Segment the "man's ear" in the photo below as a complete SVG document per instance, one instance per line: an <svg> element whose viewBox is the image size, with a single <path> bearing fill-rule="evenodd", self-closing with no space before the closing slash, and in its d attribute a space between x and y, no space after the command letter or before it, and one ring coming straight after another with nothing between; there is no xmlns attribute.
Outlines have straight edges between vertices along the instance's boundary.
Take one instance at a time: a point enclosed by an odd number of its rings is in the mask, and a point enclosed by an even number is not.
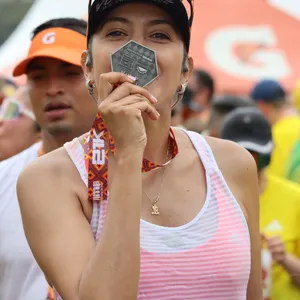
<svg viewBox="0 0 300 300"><path fill-rule="evenodd" d="M193 59L192 57L188 57L187 66L187 71L183 72L182 73L181 83L187 85L188 82L193 72L194 68L194 64Z"/></svg>
<svg viewBox="0 0 300 300"><path fill-rule="evenodd" d="M81 65L84 73L85 79L92 79L92 68L91 59L88 54L88 51L86 50L82 53L81 58Z"/></svg>

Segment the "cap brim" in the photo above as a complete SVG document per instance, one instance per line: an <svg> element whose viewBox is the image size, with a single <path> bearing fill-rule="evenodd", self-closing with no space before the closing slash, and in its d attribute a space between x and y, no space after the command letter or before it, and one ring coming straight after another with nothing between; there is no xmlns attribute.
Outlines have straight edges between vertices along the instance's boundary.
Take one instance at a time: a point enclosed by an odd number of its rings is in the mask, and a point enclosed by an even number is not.
<svg viewBox="0 0 300 300"><path fill-rule="evenodd" d="M115 9L121 5L138 2L146 3L150 3L162 9L170 16L173 21L174 25L179 31L182 35L188 52L190 43L190 24L189 20L188 13L184 4L181 0L168 1L146 0L112 0L107 2L109 4L103 4L100 9L97 9L97 5L99 5L99 1L94 1L91 7L88 19L88 23L87 42L89 42L90 38L97 30L103 23L108 15Z"/></svg>
<svg viewBox="0 0 300 300"><path fill-rule="evenodd" d="M13 76L19 76L25 74L26 74L28 65L32 62L31 61L37 58L43 58L41 57L57 59L74 65L81 66L81 58L82 52L75 49L66 48L62 47L52 47L54 48L44 49L36 52L29 56L18 64L15 67L13 71Z"/></svg>
<svg viewBox="0 0 300 300"><path fill-rule="evenodd" d="M240 141L234 141L238 144L246 149L250 151L256 152L262 154L271 154L273 150L273 142L271 141L266 142L268 143L262 144L257 143L257 141L250 141L242 140Z"/></svg>

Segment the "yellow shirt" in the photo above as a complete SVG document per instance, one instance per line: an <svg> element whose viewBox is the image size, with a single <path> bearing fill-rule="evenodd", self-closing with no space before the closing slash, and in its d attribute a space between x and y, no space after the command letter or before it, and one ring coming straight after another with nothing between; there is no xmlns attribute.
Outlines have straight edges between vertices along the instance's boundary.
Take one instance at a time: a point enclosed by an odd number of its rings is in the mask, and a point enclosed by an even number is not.
<svg viewBox="0 0 300 300"><path fill-rule="evenodd" d="M272 154L271 161L270 165L269 165L268 169L271 173L280 177L285 177L288 161L289 156L292 151L297 140L300 139L300 117L297 115L293 115L291 116L285 117L276 123L272 128L272 132L274 144L274 150Z"/></svg>
<svg viewBox="0 0 300 300"><path fill-rule="evenodd" d="M299 185L293 183L273 175L268 172L268 181L266 189L260 200L260 224L261 232L268 236L280 235L285 245L287 252L295 256L300 258L300 189ZM290 276L282 267L273 262L271 280L271 300L300 300L300 289L293 284Z"/></svg>

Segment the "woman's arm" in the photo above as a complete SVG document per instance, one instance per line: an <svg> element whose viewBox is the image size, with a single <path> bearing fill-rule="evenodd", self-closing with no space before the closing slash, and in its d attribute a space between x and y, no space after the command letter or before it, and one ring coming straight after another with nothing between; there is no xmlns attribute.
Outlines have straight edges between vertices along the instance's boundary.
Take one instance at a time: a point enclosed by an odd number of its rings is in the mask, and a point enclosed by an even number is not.
<svg viewBox="0 0 300 300"><path fill-rule="evenodd" d="M83 213L81 205L75 192L82 182L73 166L67 168L65 163L60 161L54 153L42 157L25 169L19 178L17 190L22 214L25 232L30 246L37 261L47 277L56 288L64 300L87 300L136 299L138 286L139 272L139 236L140 214L141 184L141 153L132 153L129 159L120 158L117 163L111 188L109 211L97 247L95 244L92 232L88 221Z"/></svg>
<svg viewBox="0 0 300 300"><path fill-rule="evenodd" d="M79 287L79 298L83 300L108 300L119 299L130 300L137 299L138 286L140 269L140 218L142 191L142 179L141 169L142 153L137 153L131 152L123 158L118 158L114 178L110 190L110 196L108 212L97 248L82 276Z"/></svg>

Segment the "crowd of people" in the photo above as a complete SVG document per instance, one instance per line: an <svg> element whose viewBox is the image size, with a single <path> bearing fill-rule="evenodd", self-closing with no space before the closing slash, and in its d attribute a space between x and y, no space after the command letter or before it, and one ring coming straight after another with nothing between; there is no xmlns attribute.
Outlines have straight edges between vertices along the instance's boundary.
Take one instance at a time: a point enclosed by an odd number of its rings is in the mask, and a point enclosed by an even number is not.
<svg viewBox="0 0 300 300"><path fill-rule="evenodd" d="M90 1L88 22L73 18L51 19L33 29L27 57L16 65L13 72L14 77L26 75L26 85L18 86L10 79L1 84L0 113L0 300L99 300L168 299L241 300L299 300L300 295L300 83L295 83L295 91L287 91L280 82L269 78L257 80L247 95L219 94L214 76L207 70L193 68L193 59L188 55L193 16L188 16L182 1L162 2L154 0L115 2L105 5L100 0ZM159 76L145 87L138 86L133 76L111 71L110 55L131 39L156 51Z"/></svg>

